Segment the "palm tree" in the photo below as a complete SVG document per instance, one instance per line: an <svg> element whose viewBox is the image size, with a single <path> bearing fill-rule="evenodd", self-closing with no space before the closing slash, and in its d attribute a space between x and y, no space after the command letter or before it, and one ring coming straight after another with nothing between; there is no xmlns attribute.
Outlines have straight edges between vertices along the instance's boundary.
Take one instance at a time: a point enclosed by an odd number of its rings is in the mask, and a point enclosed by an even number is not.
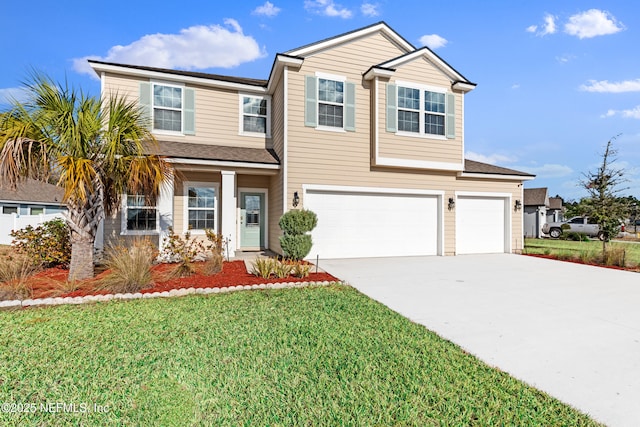
<svg viewBox="0 0 640 427"><path fill-rule="evenodd" d="M114 93L105 100L87 95L68 86L54 83L50 78L38 73L34 73L25 86L29 95L26 102L14 101L9 109L0 115L0 183L15 186L20 179L27 177L47 181L55 177L58 186L64 189L63 203L67 206L66 221L70 227L72 248L69 276L71 280L93 277L95 236L100 221L118 209L122 193L145 194L152 202L158 195L161 187L169 175L170 168L162 157L145 154L149 145L157 142L149 130L147 117L137 104Z"/></svg>

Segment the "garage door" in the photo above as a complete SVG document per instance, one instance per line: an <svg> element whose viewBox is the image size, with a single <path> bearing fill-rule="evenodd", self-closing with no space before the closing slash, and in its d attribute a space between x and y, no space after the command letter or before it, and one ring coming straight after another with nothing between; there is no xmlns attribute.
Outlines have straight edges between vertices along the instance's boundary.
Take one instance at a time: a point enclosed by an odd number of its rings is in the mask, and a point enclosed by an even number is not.
<svg viewBox="0 0 640 427"><path fill-rule="evenodd" d="M305 208L314 211L318 217L318 225L312 232L313 246L309 257L314 258L318 255L322 258L340 258L429 255L438 255L438 198L434 196L399 194L351 192L317 191L307 190L304 201Z"/></svg>
<svg viewBox="0 0 640 427"><path fill-rule="evenodd" d="M505 212L506 204L506 198L468 197L458 197L456 204L456 254L496 253L506 252L507 243L510 238L506 221L507 219Z"/></svg>

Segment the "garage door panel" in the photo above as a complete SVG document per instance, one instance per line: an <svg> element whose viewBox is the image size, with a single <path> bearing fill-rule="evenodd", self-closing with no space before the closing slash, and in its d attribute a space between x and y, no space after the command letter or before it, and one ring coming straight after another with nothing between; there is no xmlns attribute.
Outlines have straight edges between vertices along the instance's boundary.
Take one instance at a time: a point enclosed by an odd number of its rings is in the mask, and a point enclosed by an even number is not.
<svg viewBox="0 0 640 427"><path fill-rule="evenodd" d="M456 206L456 254L492 253L502 253L506 251L506 234L507 230L506 223L507 218L505 214L506 200L502 198L472 197L459 197Z"/></svg>
<svg viewBox="0 0 640 427"><path fill-rule="evenodd" d="M400 194L308 191L305 196L305 208L312 210L318 215L318 224L312 233L314 244L309 257L337 258L391 256L434 255L438 253L438 201L436 196L419 196Z"/></svg>

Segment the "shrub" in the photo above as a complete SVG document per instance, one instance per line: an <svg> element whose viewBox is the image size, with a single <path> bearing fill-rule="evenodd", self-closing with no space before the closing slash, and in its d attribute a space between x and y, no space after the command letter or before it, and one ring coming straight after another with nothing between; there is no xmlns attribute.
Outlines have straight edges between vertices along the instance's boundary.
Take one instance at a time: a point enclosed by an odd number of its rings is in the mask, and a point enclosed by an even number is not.
<svg viewBox="0 0 640 427"><path fill-rule="evenodd" d="M293 275L300 278L305 278L309 276L311 268L311 264L307 264L300 261L298 261L295 265L292 272Z"/></svg>
<svg viewBox="0 0 640 427"><path fill-rule="evenodd" d="M258 258L252 262L252 266L251 273L258 277L267 278L271 277L275 272L277 261L271 258Z"/></svg>
<svg viewBox="0 0 640 427"><path fill-rule="evenodd" d="M162 262L177 263L176 267L170 274L171 277L187 277L195 272L192 263L200 261L209 261L202 271L206 274L215 274L221 271L223 262L223 240L221 236L210 230L204 230L208 243L200 239L194 238L188 230L182 238L174 232L172 228L169 228L169 234L164 240L164 248L161 255Z"/></svg>
<svg viewBox="0 0 640 427"><path fill-rule="evenodd" d="M295 260L301 260L309 254L312 246L312 236L307 234L297 235L290 235L286 234L280 237L280 244L283 251L286 256Z"/></svg>
<svg viewBox="0 0 640 427"><path fill-rule="evenodd" d="M101 280L101 288L120 293L131 293L136 292L149 286L152 282L151 268L156 255L155 247L147 240L136 240L131 247L117 246L109 247L105 254L105 266L110 270Z"/></svg>
<svg viewBox="0 0 640 427"><path fill-rule="evenodd" d="M576 241L588 241L589 239L587 235L583 233L575 232L570 232L566 233L563 233L563 237L567 240Z"/></svg>
<svg viewBox="0 0 640 427"><path fill-rule="evenodd" d="M203 273L207 275L213 275L222 271L224 261L223 250L224 241L223 240L222 235L216 233L211 230L207 229L205 233L210 243L207 247L211 253L209 257L205 261Z"/></svg>
<svg viewBox="0 0 640 427"><path fill-rule="evenodd" d="M29 298L32 294L32 290L28 283L29 278L40 270L39 264L34 262L30 257L24 254L18 254L13 256L9 255L0 258L0 282L3 282L0 286L0 300L24 299Z"/></svg>
<svg viewBox="0 0 640 427"><path fill-rule="evenodd" d="M626 260L626 252L624 248L620 247L611 247L604 253L604 257L603 261L604 265L613 266L624 267Z"/></svg>
<svg viewBox="0 0 640 427"><path fill-rule="evenodd" d="M314 229L317 224L317 215L312 211L302 209L304 210L291 210L282 215L279 221L279 225L285 234L294 235L299 235L307 233Z"/></svg>
<svg viewBox="0 0 640 427"><path fill-rule="evenodd" d="M274 269L274 274L279 278L285 278L291 275L292 272L294 268L294 265L293 265L288 262L284 261L279 261L281 262L276 261Z"/></svg>
<svg viewBox="0 0 640 427"><path fill-rule="evenodd" d="M62 266L68 266L71 256L71 248L69 227L63 219L58 218L44 223L36 227L28 226L21 230L12 231L11 234L13 240L12 244L17 252L25 255L35 263L40 264L45 267Z"/></svg>

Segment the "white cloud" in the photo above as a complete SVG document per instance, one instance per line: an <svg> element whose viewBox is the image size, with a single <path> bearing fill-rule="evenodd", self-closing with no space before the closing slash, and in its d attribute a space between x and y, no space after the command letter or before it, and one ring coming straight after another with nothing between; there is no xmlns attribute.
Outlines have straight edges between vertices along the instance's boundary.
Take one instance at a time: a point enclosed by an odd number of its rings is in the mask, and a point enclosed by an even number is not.
<svg viewBox="0 0 640 427"><path fill-rule="evenodd" d="M419 40L422 45L430 48L431 49L437 49L445 46L448 42L446 39L436 34L432 34L430 35L423 35Z"/></svg>
<svg viewBox="0 0 640 427"><path fill-rule="evenodd" d="M556 59L557 61L562 64L567 63L577 58L575 57L577 56L570 54L563 54L565 55L557 56Z"/></svg>
<svg viewBox="0 0 640 427"><path fill-rule="evenodd" d="M565 25L564 30L567 34L575 36L581 39L617 33L625 28L623 24L618 22L615 17L608 12L596 9L590 9L590 10L571 16Z"/></svg>
<svg viewBox="0 0 640 427"><path fill-rule="evenodd" d="M25 89L26 88L19 87L15 88L8 88L0 89L0 105L5 104L9 104L13 101L23 102L27 101L28 93Z"/></svg>
<svg viewBox="0 0 640 427"><path fill-rule="evenodd" d="M581 85L580 90L582 91L604 93L613 93L636 92L640 91L640 78L635 80L630 80L618 82L610 82L606 80L601 81L591 80L590 79L589 84Z"/></svg>
<svg viewBox="0 0 640 427"><path fill-rule="evenodd" d="M264 5L260 6L257 7L252 13L252 14L259 15L263 15L269 17L273 17L277 16L281 9L275 6L271 3L272 2L266 1Z"/></svg>
<svg viewBox="0 0 640 427"><path fill-rule="evenodd" d="M465 158L476 161L485 163L494 164L514 163L517 159L514 157L497 153L486 155L470 151L465 152Z"/></svg>
<svg viewBox="0 0 640 427"><path fill-rule="evenodd" d="M340 5L336 4L333 0L305 0L304 5L305 9L310 12L330 17L339 17L345 19L352 18L352 13L349 9L345 8Z"/></svg>
<svg viewBox="0 0 640 427"><path fill-rule="evenodd" d="M154 34L146 35L130 44L125 46L113 46L105 56L90 56L74 59L74 68L77 72L95 75L85 59L93 59L110 62L150 66L163 68L193 70L205 69L213 67L230 68L266 56L266 52L261 49L253 37L244 35L241 27L235 19L224 19L225 27L219 25L203 26L193 26L182 30L177 34Z"/></svg>
<svg viewBox="0 0 640 427"><path fill-rule="evenodd" d="M541 166L515 166L514 168L528 172L534 174L539 178L558 178L570 175L573 173L573 169L569 166L557 164L545 164Z"/></svg>
<svg viewBox="0 0 640 427"><path fill-rule="evenodd" d="M557 30L555 21L556 17L550 14L546 14L543 19L544 23L542 27L540 27L537 25L532 25L526 28L526 31L534 34L541 37L550 34L554 34Z"/></svg>
<svg viewBox="0 0 640 427"><path fill-rule="evenodd" d="M520 88L522 86L518 83L516 83L512 85L511 88L511 89L515 90Z"/></svg>
<svg viewBox="0 0 640 427"><path fill-rule="evenodd" d="M636 106L636 107L632 109L622 110L617 110L609 109L606 114L601 115L601 118L604 118L616 116L620 116L624 118L640 119L640 106Z"/></svg>
<svg viewBox="0 0 640 427"><path fill-rule="evenodd" d="M378 4L374 4L365 2L361 6L361 13L365 16L370 17L374 17L379 16L379 9L378 11L379 6Z"/></svg>

